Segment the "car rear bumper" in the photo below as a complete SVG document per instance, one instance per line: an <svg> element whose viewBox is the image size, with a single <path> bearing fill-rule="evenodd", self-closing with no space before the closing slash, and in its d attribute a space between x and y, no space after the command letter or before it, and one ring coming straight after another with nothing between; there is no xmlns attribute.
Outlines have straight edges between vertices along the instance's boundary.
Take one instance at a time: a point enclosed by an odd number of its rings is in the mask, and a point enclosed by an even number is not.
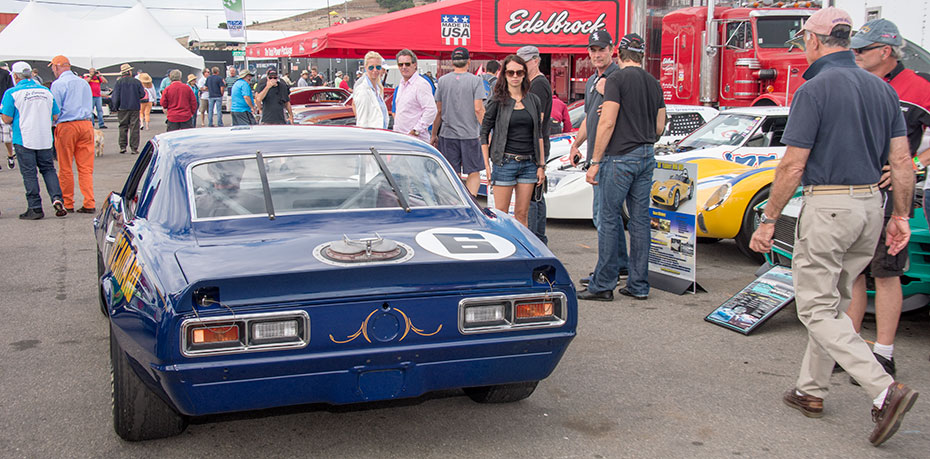
<svg viewBox="0 0 930 459"><path fill-rule="evenodd" d="M302 350L250 354L246 359L213 360L152 367L165 392L180 412L187 415L202 415L313 403L341 404L415 397L428 392L449 389L542 380L552 373L575 334L572 330L513 336L490 334L483 338L458 342L337 352L313 353L312 345Z"/></svg>

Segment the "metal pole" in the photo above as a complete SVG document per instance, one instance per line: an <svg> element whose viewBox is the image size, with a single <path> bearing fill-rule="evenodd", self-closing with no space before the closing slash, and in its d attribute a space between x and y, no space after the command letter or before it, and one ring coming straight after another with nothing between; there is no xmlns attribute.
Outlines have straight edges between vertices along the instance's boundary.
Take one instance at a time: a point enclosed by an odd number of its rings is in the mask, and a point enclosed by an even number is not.
<svg viewBox="0 0 930 459"><path fill-rule="evenodd" d="M247 26L246 13L245 0L242 0L243 24L243 35L245 48L246 50L248 46L247 31ZM248 57L247 52L243 55L245 68L248 71L249 67Z"/></svg>
<svg viewBox="0 0 930 459"><path fill-rule="evenodd" d="M330 10L330 4L329 0L327 0L327 10L328 26L332 26L331 21L332 16L329 14Z"/></svg>

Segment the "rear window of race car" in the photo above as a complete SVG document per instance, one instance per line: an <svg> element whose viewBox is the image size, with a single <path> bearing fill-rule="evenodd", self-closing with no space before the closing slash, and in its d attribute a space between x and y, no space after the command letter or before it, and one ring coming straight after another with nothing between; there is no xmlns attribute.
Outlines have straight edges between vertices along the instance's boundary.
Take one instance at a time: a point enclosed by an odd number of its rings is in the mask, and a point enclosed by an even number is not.
<svg viewBox="0 0 930 459"><path fill-rule="evenodd" d="M375 157L368 152L355 154L265 155L261 160L255 156L226 158L193 164L189 169L188 176L193 220L243 217L268 215L263 182L259 165L263 163L274 213L280 214L326 211L399 208L398 198ZM427 155L381 153L385 166L396 182L411 208L459 206L465 205L463 197L453 183L445 167L436 159Z"/></svg>

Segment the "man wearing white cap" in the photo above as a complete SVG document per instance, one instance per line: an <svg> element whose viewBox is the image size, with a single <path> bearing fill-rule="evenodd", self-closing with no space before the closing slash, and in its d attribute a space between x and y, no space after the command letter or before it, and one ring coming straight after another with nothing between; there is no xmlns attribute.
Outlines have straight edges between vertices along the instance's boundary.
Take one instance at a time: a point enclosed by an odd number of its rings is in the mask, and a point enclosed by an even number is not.
<svg viewBox="0 0 930 459"><path fill-rule="evenodd" d="M915 182L907 142L905 125L894 90L879 78L858 67L849 48L852 21L845 11L831 7L813 13L794 40L804 51L810 66L803 76L806 81L795 93L789 118L782 141L788 148L776 171L770 197L749 246L759 252L768 252L772 245L774 223L799 184L803 185L804 205L796 227L797 236L792 264L798 317L808 330L808 341L796 386L783 395L784 403L809 417L823 416L823 398L830 388L831 371L836 362L859 382L873 400L872 418L876 425L869 439L877 447L893 435L919 394L886 373L862 338L856 333L846 311L850 304L853 281L872 259L882 226L882 198L878 187L884 163L890 163L894 210L885 232L889 255L895 255L907 245L911 233L907 222Z"/></svg>
<svg viewBox="0 0 930 459"><path fill-rule="evenodd" d="M38 220L44 217L36 169L41 173L57 216L62 217L67 215L62 200L62 195L54 163L52 122L58 118L59 108L50 90L37 84L32 78L32 68L26 62L15 62L12 69L15 86L6 91L2 98L2 121L12 126L12 141L18 160L26 191L28 209L18 217L24 220Z"/></svg>

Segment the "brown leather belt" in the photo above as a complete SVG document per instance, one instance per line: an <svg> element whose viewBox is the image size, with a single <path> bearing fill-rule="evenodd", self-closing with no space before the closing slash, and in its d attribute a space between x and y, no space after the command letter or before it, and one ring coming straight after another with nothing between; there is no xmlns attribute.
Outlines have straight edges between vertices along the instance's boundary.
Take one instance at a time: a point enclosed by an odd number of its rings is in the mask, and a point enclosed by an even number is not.
<svg viewBox="0 0 930 459"><path fill-rule="evenodd" d="M870 192L874 193L879 191L879 188L877 184L871 184L867 185L808 185L803 187L803 194L807 196L810 195L841 195L846 194L850 195L858 193L865 193Z"/></svg>

